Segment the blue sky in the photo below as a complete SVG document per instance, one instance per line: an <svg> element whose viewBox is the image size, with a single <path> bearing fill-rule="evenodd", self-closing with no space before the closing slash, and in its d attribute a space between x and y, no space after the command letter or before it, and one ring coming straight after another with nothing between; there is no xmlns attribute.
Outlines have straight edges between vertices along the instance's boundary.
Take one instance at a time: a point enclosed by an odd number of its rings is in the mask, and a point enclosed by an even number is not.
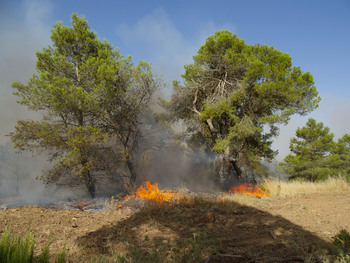
<svg viewBox="0 0 350 263"><path fill-rule="evenodd" d="M35 0L28 1L12 0L0 0L0 122L0 143L4 143L9 138L2 135L12 130L16 119L25 118L31 115L16 104L10 87L13 80L26 81L35 71L35 51L50 44L50 31L55 21L61 21L66 25L70 25L70 14L75 13L85 15L91 27L101 39L106 39L119 49L123 55L132 55L135 61L144 60L152 64L155 72L159 74L169 83L174 79L180 80L184 65L192 62L192 58L208 36L219 30L226 29L235 33L248 44L260 43L270 45L284 52L289 53L295 66L300 66L303 71L310 71L322 98L319 108L307 117L294 117L288 126L283 127L274 147L281 152L281 157L288 153L289 138L295 135L296 127L304 125L308 117L313 117L329 126L338 138L350 130L350 0L325 1L321 0L283 0L199 1L165 0L161 1L145 0L136 1L104 0L100 1L78 0L61 1Z"/></svg>

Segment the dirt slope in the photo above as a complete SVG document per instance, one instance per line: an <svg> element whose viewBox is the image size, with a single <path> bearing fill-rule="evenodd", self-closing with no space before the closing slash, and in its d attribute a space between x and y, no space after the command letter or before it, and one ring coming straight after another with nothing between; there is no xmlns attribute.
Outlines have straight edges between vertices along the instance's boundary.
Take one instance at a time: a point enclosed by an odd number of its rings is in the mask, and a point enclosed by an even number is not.
<svg viewBox="0 0 350 263"><path fill-rule="evenodd" d="M23 207L8 209L0 211L0 232L6 227L11 227L14 233L23 234L30 228L35 235L37 254L41 250L49 238L51 243L50 250L60 252L65 246L70 262L76 262L79 258L86 262L90 262L91 258L100 254L110 257L112 251L127 251L135 246L145 251L154 245L154 238L163 238L166 242L167 246L172 247L180 240L195 240L201 233L205 233L205 240L211 240L217 244L218 251L212 256L207 252L209 262L282 262L287 259L300 257L305 260L316 261L316 256L325 251L332 252L331 243L332 237L342 229L350 230L350 193L338 194L329 193L325 194L311 194L285 198L275 197L260 199L251 199L249 205L243 205L236 202L213 202L200 200L182 203L171 206L163 206L147 205L136 213L130 213L130 208L112 212L99 212L95 213L67 210L54 210L37 207Z"/></svg>

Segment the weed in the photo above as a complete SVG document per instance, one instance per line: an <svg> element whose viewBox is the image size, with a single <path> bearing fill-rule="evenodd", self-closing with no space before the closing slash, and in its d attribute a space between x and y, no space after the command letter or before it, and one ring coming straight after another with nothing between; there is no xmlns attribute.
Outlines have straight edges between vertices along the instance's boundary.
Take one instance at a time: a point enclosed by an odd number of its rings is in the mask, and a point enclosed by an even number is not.
<svg viewBox="0 0 350 263"><path fill-rule="evenodd" d="M48 241L44 248L39 259L39 263L44 263L49 261L49 243Z"/></svg>
<svg viewBox="0 0 350 263"><path fill-rule="evenodd" d="M45 246L40 256L36 261L34 258L34 235L28 231L24 238L22 238L19 236L13 236L10 229L6 228L3 232L0 239L0 263L31 263L35 262L44 263L49 263L49 241ZM59 253L54 263L65 263L65 252L63 251Z"/></svg>
<svg viewBox="0 0 350 263"><path fill-rule="evenodd" d="M64 263L65 261L65 249L63 249L62 252L59 253L56 258L55 263Z"/></svg>
<svg viewBox="0 0 350 263"><path fill-rule="evenodd" d="M34 236L28 231L24 238L20 238L19 236L15 237L11 236L11 229L5 229L1 237L0 242L0 262L7 263L13 263L11 262L22 263L33 262L34 242Z"/></svg>
<svg viewBox="0 0 350 263"><path fill-rule="evenodd" d="M333 243L337 248L341 250L341 251L346 253L350 251L350 234L347 230L343 229L333 238Z"/></svg>

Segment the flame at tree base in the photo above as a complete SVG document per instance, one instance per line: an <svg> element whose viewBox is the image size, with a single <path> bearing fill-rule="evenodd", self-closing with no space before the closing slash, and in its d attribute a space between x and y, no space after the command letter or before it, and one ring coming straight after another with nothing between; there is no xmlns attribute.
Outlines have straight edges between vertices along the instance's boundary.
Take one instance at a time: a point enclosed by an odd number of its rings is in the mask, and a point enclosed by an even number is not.
<svg viewBox="0 0 350 263"><path fill-rule="evenodd" d="M178 201L183 196L179 193L176 193L172 191L168 190L160 190L158 189L158 185L157 183L153 184L149 181L146 181L138 188L135 194L135 197L148 200L153 201L160 204L168 203L171 201Z"/></svg>
<svg viewBox="0 0 350 263"><path fill-rule="evenodd" d="M157 182L153 184L149 181L146 181L137 189L135 195L134 193L132 197L152 201L158 204L166 204L171 205L175 202L179 202L180 200L184 200L188 198L187 195L176 191L166 190L159 190ZM244 194L256 197L270 197L270 194L264 191L260 188L250 183L243 183L242 185L235 186L230 189L229 193L235 193ZM132 196L126 196L121 199L127 200ZM123 206L119 204L117 208L122 210Z"/></svg>
<svg viewBox="0 0 350 263"><path fill-rule="evenodd" d="M271 195L263 190L257 186L256 186L251 183L244 183L237 186L232 187L229 191L229 193L235 193L244 194L256 197L270 197Z"/></svg>

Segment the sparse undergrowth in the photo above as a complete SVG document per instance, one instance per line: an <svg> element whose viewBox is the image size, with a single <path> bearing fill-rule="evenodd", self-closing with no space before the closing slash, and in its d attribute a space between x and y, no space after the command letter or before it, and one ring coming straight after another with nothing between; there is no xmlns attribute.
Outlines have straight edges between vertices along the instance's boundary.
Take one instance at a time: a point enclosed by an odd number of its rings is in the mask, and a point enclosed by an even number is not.
<svg viewBox="0 0 350 263"><path fill-rule="evenodd" d="M349 253L350 253L350 234L347 230L343 229L333 238L333 242L336 247L342 251L340 252Z"/></svg>
<svg viewBox="0 0 350 263"><path fill-rule="evenodd" d="M205 198L190 198L167 204L156 204L152 202L136 202L140 207L131 213L123 215L129 202L125 204L125 208L120 208L117 201L108 213L93 213L68 211L46 210L39 207L8 210L0 212L8 226L16 226L16 233L24 233L28 226L19 229L19 224L27 225L23 222L18 222L11 219L18 220L18 216L37 222L38 226L49 225L55 229L50 235L53 249L59 251L63 248L62 241L67 242L66 262L95 263L115 262L119 263L154 262L221 262L233 258L241 263L253 260L260 262L272 262L283 261L287 255L293 255L304 262L329 262L343 263L350 262L349 249L350 236L348 226L341 226L340 222L320 217L320 228L332 224L334 229L344 229L338 233L334 232L327 238L317 236L318 232L314 230L307 230L304 225L298 222L302 219L312 220L313 224L318 224L311 215L315 214L314 197L327 201L331 194L318 195L317 193L338 193L339 198L348 198L348 186L340 179L327 181L332 185L327 188L318 183L312 190L303 192L303 187L288 192L286 188L294 186L293 182L282 184L276 180L280 185L279 195L292 198L257 198L236 194L227 195L218 199L210 195ZM37 239L41 235L41 245L31 261L4 261L1 254L0 262L49 262L49 243L44 247L47 236L44 237L39 226L34 230ZM9 247L9 230L4 230L0 241L1 251L5 251L3 243ZM269 212L285 211L286 206L292 213L288 219ZM277 196L267 185L262 185L263 190L271 192L272 197ZM55 262L65 262L64 253L62 252ZM296 199L299 193L309 194ZM333 202L329 202L327 214L330 206L334 207ZM314 202L306 203L306 199ZM52 256L50 262L55 260ZM347 217L343 214L343 220Z"/></svg>
<svg viewBox="0 0 350 263"><path fill-rule="evenodd" d="M201 262L210 255L215 255L217 252L216 244L220 241L216 240L210 240L206 234L202 232L194 233L192 238L178 240L176 246L170 246L170 240L165 240L161 238L153 238L153 246L149 249L144 249L134 245L128 253L114 253L114 262L121 263L128 262L132 263L141 262L149 263L176 262ZM144 241L147 241L147 236Z"/></svg>
<svg viewBox="0 0 350 263"><path fill-rule="evenodd" d="M333 237L333 243L334 245L338 251L338 255L324 261L326 263L330 262L341 263L349 263L350 261L350 234L347 230L343 229L341 230L340 230L338 234Z"/></svg>
<svg viewBox="0 0 350 263"><path fill-rule="evenodd" d="M132 243L128 253L119 253L112 251L112 257L105 257L103 254L93 258L89 261L83 261L81 256L79 262L102 263L107 263L111 262L118 263L151 263L174 262L217 262L210 259L218 253L217 245L220 243L220 240L212 240L203 232L193 233L191 238L178 240L176 246L170 246L170 240L165 240L162 238L155 238L152 240L153 246L149 250ZM28 231L24 239L19 236L15 237L11 234L11 230L7 229L3 233L0 240L0 262L5 263L29 263L36 262L45 263L49 262L49 242L44 248L39 258L34 258L34 236ZM346 230L342 230L334 238L334 243L337 248L342 249L339 255L330 256L310 254L305 256L304 259L300 257L293 257L303 262L321 262L350 263L350 257L347 250L349 249L350 234ZM56 256L55 263L65 263L65 253L64 251ZM147 236L143 242L149 241Z"/></svg>

